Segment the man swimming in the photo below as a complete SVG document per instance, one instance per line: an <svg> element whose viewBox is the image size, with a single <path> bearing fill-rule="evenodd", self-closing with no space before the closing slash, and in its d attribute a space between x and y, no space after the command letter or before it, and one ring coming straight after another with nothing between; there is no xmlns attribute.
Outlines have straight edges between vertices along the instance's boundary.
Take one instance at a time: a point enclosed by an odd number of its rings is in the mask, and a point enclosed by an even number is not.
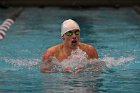
<svg viewBox="0 0 140 93"><path fill-rule="evenodd" d="M87 59L98 59L98 55L96 50L93 46L80 42L79 43L80 37L80 28L78 24L73 20L71 19L67 19L69 20L66 20L62 23L61 28L61 37L63 41L63 42L46 50L43 55L42 57L42 61L40 67L41 72L47 73L48 72L52 72L52 66L51 62L54 56L59 62L61 62L65 59L66 59L70 56L72 51L77 49L78 48L85 52L86 52L87 56ZM74 73L72 70L70 67L66 67L64 70L64 72L67 72L76 74L77 73L82 71L83 69L82 67L78 66L75 68L76 70Z"/></svg>

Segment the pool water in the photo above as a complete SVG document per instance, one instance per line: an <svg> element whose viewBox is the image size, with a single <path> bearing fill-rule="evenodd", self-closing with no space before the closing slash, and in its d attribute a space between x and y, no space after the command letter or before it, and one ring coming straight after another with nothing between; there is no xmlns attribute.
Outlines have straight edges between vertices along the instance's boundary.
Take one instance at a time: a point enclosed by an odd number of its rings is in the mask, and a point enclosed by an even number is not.
<svg viewBox="0 0 140 93"><path fill-rule="evenodd" d="M111 8L96 8L82 9L60 8L56 7L38 8L33 7L31 8L26 8L16 21L11 27L7 33L5 38L0 41L0 93L139 93L140 89L140 56L139 58L140 52L140 16L130 7L117 9ZM71 74L58 72L59 73L41 73L39 69L42 53L48 48L54 45L58 44L62 41L60 37L60 28L61 24L64 20L70 18L71 18L78 22L81 28L81 42L93 45L96 48L99 55L99 59L105 62L108 68L102 71L98 72L84 72L74 75ZM14 8L10 8L8 9L0 9L0 22L2 23L7 15L10 15L11 12L17 10Z"/></svg>

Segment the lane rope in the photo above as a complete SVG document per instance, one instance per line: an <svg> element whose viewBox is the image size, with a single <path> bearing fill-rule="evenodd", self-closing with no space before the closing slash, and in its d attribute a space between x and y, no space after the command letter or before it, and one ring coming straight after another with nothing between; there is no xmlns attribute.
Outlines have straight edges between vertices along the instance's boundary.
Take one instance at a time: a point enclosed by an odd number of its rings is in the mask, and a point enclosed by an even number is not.
<svg viewBox="0 0 140 93"><path fill-rule="evenodd" d="M0 40L4 39L4 37L5 37L7 32L10 28L12 25L12 23L13 25L16 19L21 13L24 9L23 8L19 8L15 13L14 11L14 14L9 17L5 20L3 22L0 26Z"/></svg>

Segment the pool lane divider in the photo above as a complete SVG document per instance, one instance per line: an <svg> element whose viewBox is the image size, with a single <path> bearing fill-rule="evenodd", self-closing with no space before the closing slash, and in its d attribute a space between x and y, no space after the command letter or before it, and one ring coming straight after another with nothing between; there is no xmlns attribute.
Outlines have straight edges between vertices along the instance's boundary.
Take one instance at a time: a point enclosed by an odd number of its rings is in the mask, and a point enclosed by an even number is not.
<svg viewBox="0 0 140 93"><path fill-rule="evenodd" d="M0 24L0 41L2 38L3 40L6 35L6 33L9 29L12 24L14 24L14 20L8 18L8 19L5 20L2 24L1 26Z"/></svg>
<svg viewBox="0 0 140 93"><path fill-rule="evenodd" d="M15 21L20 14L21 14L24 9L22 8L18 8L17 11L14 12L11 16L4 20L2 24L0 26L0 40L4 39L4 37L5 37L8 30L10 29L11 25L15 23Z"/></svg>

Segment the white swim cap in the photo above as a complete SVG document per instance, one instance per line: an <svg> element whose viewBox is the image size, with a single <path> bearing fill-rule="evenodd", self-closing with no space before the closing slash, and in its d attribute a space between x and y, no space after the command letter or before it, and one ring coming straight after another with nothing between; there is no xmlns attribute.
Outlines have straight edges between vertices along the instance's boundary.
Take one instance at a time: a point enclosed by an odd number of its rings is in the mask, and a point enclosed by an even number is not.
<svg viewBox="0 0 140 93"><path fill-rule="evenodd" d="M62 23L61 28L61 36L62 36L67 32L71 30L77 29L80 30L80 28L78 24L73 20L71 19L67 19L69 20L66 20Z"/></svg>

